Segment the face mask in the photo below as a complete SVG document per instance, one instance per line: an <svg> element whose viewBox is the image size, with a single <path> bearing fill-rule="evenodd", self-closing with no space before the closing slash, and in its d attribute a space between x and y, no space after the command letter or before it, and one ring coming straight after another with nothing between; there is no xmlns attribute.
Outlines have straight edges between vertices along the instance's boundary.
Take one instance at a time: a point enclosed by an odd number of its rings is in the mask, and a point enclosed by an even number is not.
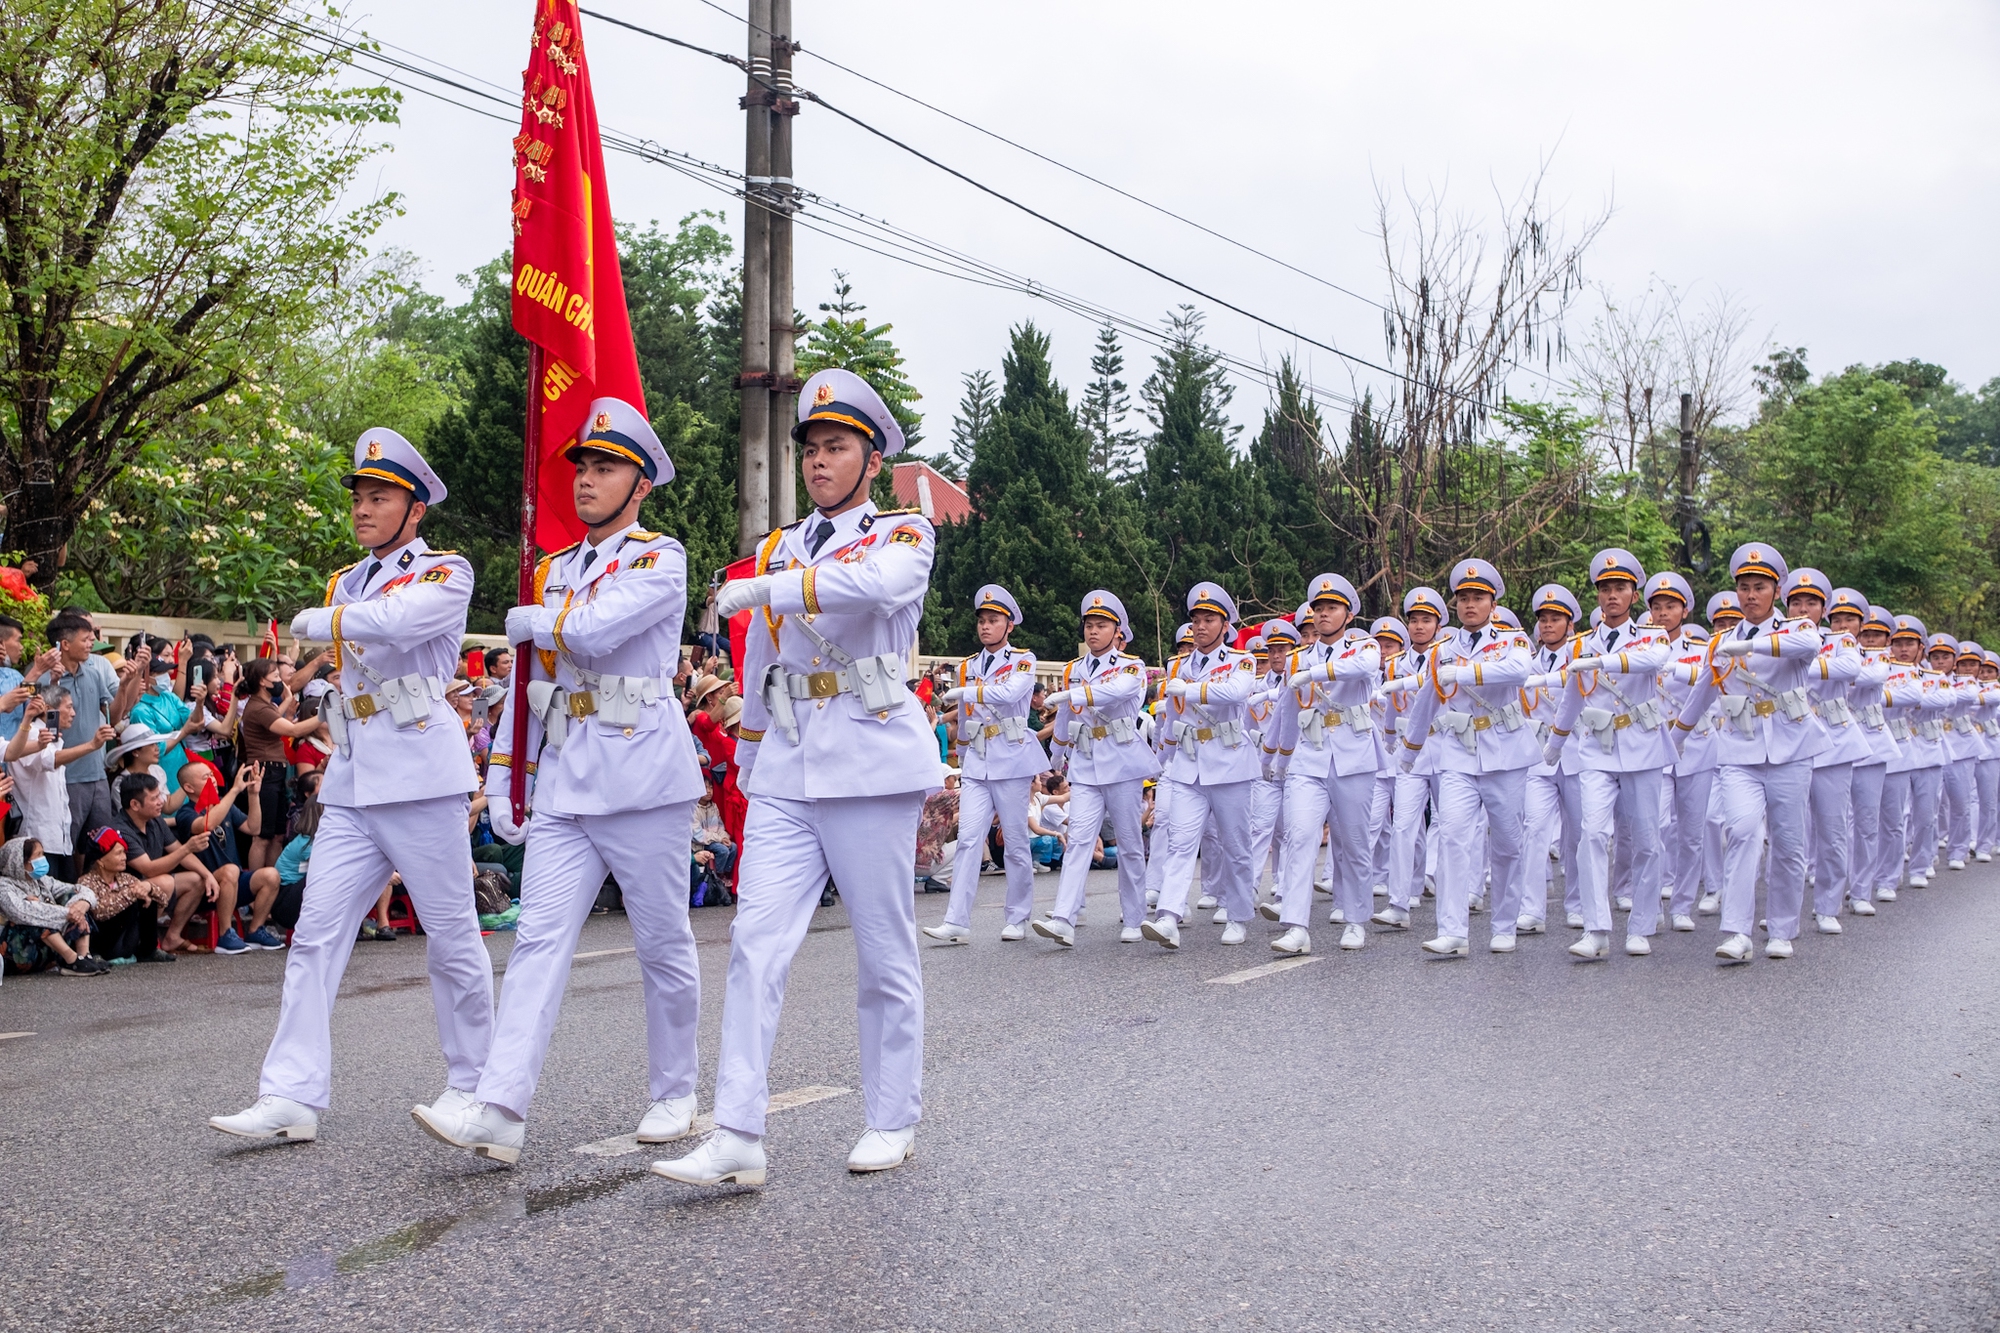
<svg viewBox="0 0 2000 1333"><path fill-rule="evenodd" d="M45 877L49 874L50 864L46 856L37 856L30 864L31 871L37 878Z"/></svg>
<svg viewBox="0 0 2000 1333"><path fill-rule="evenodd" d="M151 684L152 692L166 694L172 691L172 676L152 676Z"/></svg>

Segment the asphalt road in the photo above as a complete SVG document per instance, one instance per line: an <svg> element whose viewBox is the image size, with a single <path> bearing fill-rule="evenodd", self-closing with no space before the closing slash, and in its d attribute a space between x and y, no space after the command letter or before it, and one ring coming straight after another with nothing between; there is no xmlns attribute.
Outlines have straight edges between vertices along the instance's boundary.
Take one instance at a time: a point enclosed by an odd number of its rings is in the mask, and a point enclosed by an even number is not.
<svg viewBox="0 0 2000 1333"><path fill-rule="evenodd" d="M0 1038L0 1230L7 1256L0 1328L334 1329L1140 1329L1227 1328L1950 1329L2000 1326L1994 1190L2000 1175L2000 866L1977 866L1802 946L1795 960L1718 968L1713 929L1658 938L1654 957L1573 965L1563 930L1502 957L1422 961L1420 928L1342 955L1322 924L1312 962L1232 985L1209 982L1271 961L1260 925L1245 948L1222 948L1204 923L1178 954L1116 942L1112 877L1098 874L1079 948L998 942L1000 881L987 879L973 946L927 951L927 1113L911 1165L876 1177L848 1177L843 1157L864 1123L857 1088L851 936L839 907L821 911L795 966L771 1086L817 1099L772 1117L768 1188L703 1192L645 1174L652 1152L578 1153L634 1128L645 1101L640 981L622 916L590 920L517 1170L482 1163L422 1136L407 1112L440 1091L442 1072L418 941L357 945L335 1021L335 1100L315 1145L240 1146L202 1124L249 1101L276 1014L282 955L190 959L89 981L43 976L5 983ZM697 911L704 974L703 1107L712 1085L729 913ZM941 918L943 897L918 899L923 922ZM511 936L487 941L503 967Z"/></svg>

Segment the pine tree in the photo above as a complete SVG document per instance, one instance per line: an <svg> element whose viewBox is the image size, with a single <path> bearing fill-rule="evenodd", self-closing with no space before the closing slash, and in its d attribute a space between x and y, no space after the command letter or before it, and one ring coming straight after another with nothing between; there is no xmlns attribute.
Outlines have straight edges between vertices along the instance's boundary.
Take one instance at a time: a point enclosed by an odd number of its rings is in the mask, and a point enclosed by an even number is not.
<svg viewBox="0 0 2000 1333"><path fill-rule="evenodd" d="M931 458L932 467L954 480L963 480L972 466L976 453L978 439L992 418L996 407L996 393L990 373L981 368L963 376L964 394L953 423L949 449Z"/></svg>
<svg viewBox="0 0 2000 1333"><path fill-rule="evenodd" d="M839 367L857 374L880 394L901 427L908 448L914 449L921 439L922 416L909 406L922 398L904 374L905 358L889 337L894 324L869 325L865 317L866 305L853 299L852 286L845 271L835 270L835 299L817 306L827 317L808 324L805 339L796 352L800 378L807 378L825 368Z"/></svg>
<svg viewBox="0 0 2000 1333"><path fill-rule="evenodd" d="M1319 491L1326 481L1325 423L1318 405L1288 356L1281 359L1272 402L1266 409L1262 426L1249 451L1259 540L1264 548L1252 556L1259 588L1280 597L1294 575L1297 589L1320 571L1340 572L1361 584L1351 557L1319 508ZM1364 592L1364 608L1370 605L1368 593Z"/></svg>
<svg viewBox="0 0 2000 1333"><path fill-rule="evenodd" d="M1092 438L1091 470L1100 477L1121 478L1132 472L1138 450L1138 434L1121 426L1131 407L1126 383L1117 377L1125 370L1122 349L1114 327L1107 322L1100 330L1091 364L1092 381L1085 391L1079 406L1079 419Z"/></svg>

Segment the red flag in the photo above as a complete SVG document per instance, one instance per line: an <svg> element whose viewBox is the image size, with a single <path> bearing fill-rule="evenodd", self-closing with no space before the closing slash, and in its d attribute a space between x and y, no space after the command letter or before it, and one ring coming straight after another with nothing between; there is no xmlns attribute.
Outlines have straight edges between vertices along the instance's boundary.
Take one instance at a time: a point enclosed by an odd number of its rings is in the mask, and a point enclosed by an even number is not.
<svg viewBox="0 0 2000 1333"><path fill-rule="evenodd" d="M263 658L277 658L281 652L278 626L274 617L268 621L267 628L258 648L258 657Z"/></svg>
<svg viewBox="0 0 2000 1333"><path fill-rule="evenodd" d="M535 542L547 551L581 540L585 530L574 514L570 468L561 460L594 397L616 396L643 410L645 406L623 289L594 104L575 0L538 0L531 57L525 72L521 132L513 141L515 166L512 319L514 329L545 352L538 400L543 412Z"/></svg>

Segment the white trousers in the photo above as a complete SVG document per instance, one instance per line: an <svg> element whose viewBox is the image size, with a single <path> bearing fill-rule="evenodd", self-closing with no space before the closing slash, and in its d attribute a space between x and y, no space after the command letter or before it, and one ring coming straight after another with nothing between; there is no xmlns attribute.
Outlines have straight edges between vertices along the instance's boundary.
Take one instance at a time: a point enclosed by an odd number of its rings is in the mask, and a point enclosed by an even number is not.
<svg viewBox="0 0 2000 1333"><path fill-rule="evenodd" d="M1032 914L1034 891L1032 848L1027 819L1031 777L998 779L961 779L958 846L945 919L947 925L969 927L980 880L980 870L992 821L997 813L1003 838L1003 861L1006 877L1006 913L1008 923L1026 922Z"/></svg>
<svg viewBox="0 0 2000 1333"><path fill-rule="evenodd" d="M1705 885L1709 892L1720 892L1719 860L1711 860L1711 846L1719 853L1720 833L1713 832L1709 817L1715 769L1688 774L1675 774L1672 782L1675 813L1671 838L1665 849L1666 872L1674 885L1669 914L1692 916L1696 910L1698 894Z"/></svg>
<svg viewBox="0 0 2000 1333"><path fill-rule="evenodd" d="M1938 819L1941 801L1944 768L1937 766L1911 769L1908 829L1908 869L1911 874L1923 873L1927 876L1935 869L1938 832Z"/></svg>
<svg viewBox="0 0 2000 1333"><path fill-rule="evenodd" d="M1714 798L1725 839L1720 929L1727 934L1752 935L1756 920L1756 880L1764 832L1768 824L1770 850L1768 870L1766 915L1771 939L1796 939L1804 900L1807 811L1813 774L1810 758L1778 764L1720 765L1716 771Z"/></svg>
<svg viewBox="0 0 2000 1333"><path fill-rule="evenodd" d="M1524 835L1520 862L1521 896L1520 916L1542 922L1546 920L1548 894L1551 878L1551 858L1557 847L1562 827L1561 785L1559 775L1539 775L1531 772L1526 780L1524 803Z"/></svg>
<svg viewBox="0 0 2000 1333"><path fill-rule="evenodd" d="M1283 846L1281 830L1284 824L1285 784L1260 780L1252 785L1249 818L1249 843L1247 861L1253 896L1260 890L1267 863L1272 865L1274 882L1278 882L1279 849Z"/></svg>
<svg viewBox="0 0 2000 1333"><path fill-rule="evenodd" d="M920 1120L924 1008L912 885L916 834L925 793L915 792L875 797L803 800L751 796L747 817L724 1005L714 1116L718 1125L747 1135L763 1135L769 1098L767 1074L792 960L805 934L830 874L850 921L857 958L857 1004L861 1073L868 1126L884 1130L904 1129Z"/></svg>
<svg viewBox="0 0 2000 1333"><path fill-rule="evenodd" d="M1391 819L1389 899L1392 905L1408 911L1421 901L1427 840L1431 850L1438 846L1438 838L1428 836L1425 823L1426 807L1435 805L1437 796L1437 776L1397 774Z"/></svg>
<svg viewBox="0 0 2000 1333"><path fill-rule="evenodd" d="M1849 897L1866 902L1872 898L1881 853L1882 803L1887 763L1872 762L1853 766L1849 807Z"/></svg>
<svg viewBox="0 0 2000 1333"><path fill-rule="evenodd" d="M468 1092L477 1086L493 1037L492 961L482 941L472 895L473 872L467 828L468 797L452 796L368 807L323 806L308 882L286 962L280 1018L262 1069L259 1093L279 1095L320 1110L330 1105L331 1045L330 1022L337 991L362 919L372 911L393 872L400 873L425 933L426 962L449 1086Z"/></svg>
<svg viewBox="0 0 2000 1333"><path fill-rule="evenodd" d="M1885 775L1879 809L1879 852L1872 869L1874 887L1878 890L1893 889L1902 881L1907 852L1908 814L1913 790L1912 769Z"/></svg>
<svg viewBox="0 0 2000 1333"><path fill-rule="evenodd" d="M1362 923L1369 914L1371 901L1370 869L1376 828L1370 823L1376 775L1371 771L1343 777L1331 773L1325 778L1296 774L1289 776L1284 788L1286 834L1280 864L1282 904L1281 923L1288 927L1309 925L1313 898L1312 883L1322 828L1330 828L1329 866L1335 901L1348 923Z"/></svg>
<svg viewBox="0 0 2000 1333"><path fill-rule="evenodd" d="M1818 915L1837 916L1849 892L1850 862L1850 822L1854 767L1851 762L1817 766L1813 771L1810 794L1814 899L1814 912Z"/></svg>
<svg viewBox="0 0 2000 1333"><path fill-rule="evenodd" d="M527 828L516 942L504 975L492 1049L474 1095L525 1119L559 1013L578 937L608 873L617 879L640 964L647 1016L649 1090L652 1100L683 1097L696 1091L700 981L696 945L689 921L689 879L680 829L692 826L693 801L651 809L583 817L536 811Z"/></svg>
<svg viewBox="0 0 2000 1333"><path fill-rule="evenodd" d="M1164 778L1159 786L1173 789L1171 814L1158 911L1184 920L1197 857L1212 818L1215 842L1221 854L1202 858L1204 892L1217 898L1233 921L1250 921L1255 911L1248 864L1240 853L1248 839L1250 789L1256 780L1209 785L1184 783Z"/></svg>
<svg viewBox="0 0 2000 1333"><path fill-rule="evenodd" d="M1469 937L1469 902L1483 882L1487 850L1493 869L1493 891L1490 905L1493 933L1512 935L1519 912L1519 862L1523 831L1527 768L1475 774L1447 771L1438 776L1438 834L1441 839L1440 870L1436 880L1437 924L1440 937Z"/></svg>
<svg viewBox="0 0 2000 1333"><path fill-rule="evenodd" d="M1976 758L1965 758L1947 762L1942 771L1942 788L1945 811L1944 830L1948 840L1947 860L1964 862L1970 859L1975 813L1973 808L1976 797Z"/></svg>
<svg viewBox="0 0 2000 1333"><path fill-rule="evenodd" d="M1979 759L1975 768L1978 814L1978 831L1975 849L1992 853L2000 842L2000 759Z"/></svg>
<svg viewBox="0 0 2000 1333"><path fill-rule="evenodd" d="M1613 826L1620 823L1619 841L1631 848L1630 895L1633 903L1627 933L1647 937L1656 929L1659 915L1660 855L1659 807L1661 772L1655 767L1633 772L1616 772L1586 768L1577 774L1581 839L1577 855L1585 930L1609 934L1613 926L1609 887Z"/></svg>
<svg viewBox="0 0 2000 1333"><path fill-rule="evenodd" d="M1083 906L1096 836L1108 814L1117 839L1119 893L1122 924L1136 929L1145 918L1144 889L1147 872L1147 860L1141 824L1144 779L1134 778L1110 784L1072 783L1067 845L1053 915L1072 923Z"/></svg>
<svg viewBox="0 0 2000 1333"><path fill-rule="evenodd" d="M1377 772L1371 799L1369 821L1375 833L1372 849L1369 880L1372 891L1375 886L1387 887L1390 877L1390 856L1393 833L1393 806L1397 779L1395 774ZM2000 764L1996 764L1996 771L2000 773Z"/></svg>
<svg viewBox="0 0 2000 1333"><path fill-rule="evenodd" d="M1172 815L1172 783L1162 777L1155 781L1152 833L1152 841L1147 850L1145 888L1156 900L1162 885L1166 861L1166 850Z"/></svg>

